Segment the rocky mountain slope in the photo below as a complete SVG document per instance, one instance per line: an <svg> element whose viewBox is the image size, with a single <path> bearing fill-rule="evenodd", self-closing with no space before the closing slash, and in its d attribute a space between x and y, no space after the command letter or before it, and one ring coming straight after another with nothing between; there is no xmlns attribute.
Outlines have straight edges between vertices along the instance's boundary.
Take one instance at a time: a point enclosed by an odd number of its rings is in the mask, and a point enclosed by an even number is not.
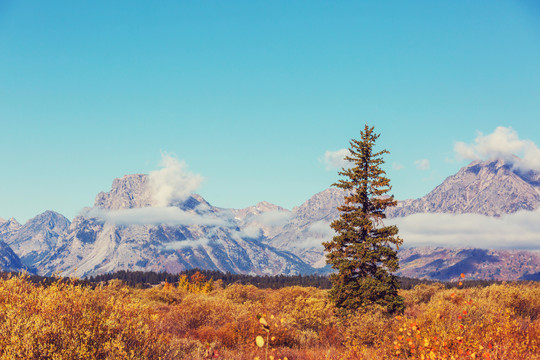
<svg viewBox="0 0 540 360"><path fill-rule="evenodd" d="M37 264L52 251L56 248L58 240L65 232L70 225L70 221L62 215L53 211L47 211L26 222L23 226L19 225L15 225L13 230L4 235L3 239L21 259L25 266L32 268Z"/></svg>
<svg viewBox="0 0 540 360"><path fill-rule="evenodd" d="M399 201L397 206L388 210L386 215L390 218L406 216L419 213L443 213L460 214L473 213L496 217L522 210L527 211L537 209L540 205L540 173L530 171L525 173L513 168L512 164L501 160L473 162L448 178L431 192L420 199ZM334 236L328 224L340 214L335 208L343 203L344 191L331 187L315 195L298 208L293 209L293 215L288 223L283 226L281 232L273 231L276 235L268 239L268 243L277 248L290 250L315 267L325 266L325 259L321 242L330 240ZM476 278L497 278L499 265L510 259L507 250L492 250L492 256L501 260L497 262L488 262L485 258L479 257L480 252L472 252L462 249L443 251L426 248L408 249L405 238L405 248L400 251L401 265L402 269L399 274L406 276L446 279L445 269L450 268L460 261L471 263L478 260L482 263L469 275ZM518 254L531 254L533 260L524 261L525 257L516 255L510 266L515 269L503 274L509 278L517 279L540 269L540 262L536 254L525 251ZM433 262L437 260L440 265L438 269L425 267L429 261ZM415 252L416 261L411 263L412 256L411 252ZM426 264L417 260L425 257ZM461 262L457 268L463 267Z"/></svg>
<svg viewBox="0 0 540 360"><path fill-rule="evenodd" d="M36 264L40 273L49 274L58 271L70 275L83 276L121 270L166 271L173 273L192 268L201 268L232 272L264 275L310 273L314 270L292 253L275 249L263 243L257 238L244 234L233 220L234 215L230 210L214 208L198 195L193 195L168 207L152 207L152 196L148 188L148 179L146 175L129 175L114 181L111 192L98 194L93 208L75 218L63 237L59 241L56 249L45 259Z"/></svg>
<svg viewBox="0 0 540 360"><path fill-rule="evenodd" d="M320 268L325 266L326 262L321 242L331 240L333 233L328 224L340 215L336 208L343 203L343 192L338 189L330 188L316 194L299 207L295 207L292 211L292 216L288 222L280 227L279 231L274 231L274 236L267 239L268 244L279 249L286 249L294 253L316 268Z"/></svg>
<svg viewBox="0 0 540 360"><path fill-rule="evenodd" d="M94 206L85 210L70 223L63 215L48 211L30 220L23 226L13 219L0 221L0 239L6 242L0 246L4 252L5 266L18 267L16 253L23 259L20 266L33 267L42 275L59 271L66 275L84 276L119 270L144 270L176 272L195 267L240 273L261 274L294 274L326 271L322 242L330 240L334 233L328 224L340 214L336 209L343 201L343 191L333 188L325 189L291 211L265 201L244 209L216 208L196 194L173 200L166 206L155 206L149 175L136 174L114 180L111 190L97 195ZM423 212L461 214L474 213L497 217L520 210L536 210L540 203L540 175L536 172L521 173L510 164L499 160L472 163L448 178L430 193L420 199L400 201L397 207L388 211L389 217L401 217ZM445 280L451 279L457 273L466 272L470 278L485 278L516 279L540 275L539 253L528 251L464 249L447 249L431 247L408 248L405 238L405 247L400 250L401 266L400 275Z"/></svg>
<svg viewBox="0 0 540 360"><path fill-rule="evenodd" d="M25 266L17 255L13 251L4 241L0 241L0 271L10 271L17 272L26 270Z"/></svg>
<svg viewBox="0 0 540 360"><path fill-rule="evenodd" d="M0 219L0 239L4 240L5 239L6 239L17 232L22 226L16 219L12 218L8 220Z"/></svg>
<svg viewBox="0 0 540 360"><path fill-rule="evenodd" d="M388 211L388 217L402 217L417 213L475 213L490 216L499 216L522 210L534 210L540 206L540 173L531 171L524 173L514 168L511 163L500 160L490 160L488 161L475 161L459 170L456 174L449 177L440 185L424 197L418 199L401 202L394 208Z"/></svg>
<svg viewBox="0 0 540 360"><path fill-rule="evenodd" d="M10 236L16 233L22 226L13 218L6 220L0 218L0 271L23 271L27 269L19 257L13 250L4 240Z"/></svg>
<svg viewBox="0 0 540 360"><path fill-rule="evenodd" d="M293 214L291 211L274 204L264 201L252 206L242 209L221 209L224 211L231 211L240 228L246 232L250 232L255 237L263 236L266 238L271 238L280 233L283 225L290 219Z"/></svg>

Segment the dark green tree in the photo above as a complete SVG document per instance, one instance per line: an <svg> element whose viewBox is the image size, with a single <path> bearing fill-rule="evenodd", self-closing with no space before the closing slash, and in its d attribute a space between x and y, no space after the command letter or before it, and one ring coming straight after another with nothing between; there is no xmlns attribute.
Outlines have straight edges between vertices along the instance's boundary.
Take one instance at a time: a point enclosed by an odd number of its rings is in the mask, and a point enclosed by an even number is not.
<svg viewBox="0 0 540 360"><path fill-rule="evenodd" d="M390 313L402 312L404 308L403 298L398 295L399 281L393 273L399 269L397 250L404 240L397 236L398 230L397 226L384 226L383 221L386 209L397 204L392 196L387 195L391 188L389 181L381 167L384 162L382 156L388 153L387 149L374 153L375 142L380 135L374 133L374 128L366 125L359 140L352 139L350 142L349 155L344 158L350 162L350 167L342 169L339 173L343 178L333 185L344 190L345 205L337 207L341 216L330 224L337 234L331 241L323 243L326 252L327 262L338 272L331 275L332 286L330 297L338 308L346 313L375 304L381 305Z"/></svg>

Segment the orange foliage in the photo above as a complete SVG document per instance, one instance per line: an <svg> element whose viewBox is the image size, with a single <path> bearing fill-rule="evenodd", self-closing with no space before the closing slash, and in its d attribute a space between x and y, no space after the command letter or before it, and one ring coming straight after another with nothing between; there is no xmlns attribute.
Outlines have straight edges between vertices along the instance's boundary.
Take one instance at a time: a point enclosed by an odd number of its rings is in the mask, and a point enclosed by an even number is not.
<svg viewBox="0 0 540 360"><path fill-rule="evenodd" d="M166 284L145 290L129 288L116 280L107 286L86 287L72 283L57 282L49 286L34 285L23 276L0 280L0 359L255 359L332 359L540 359L540 283L493 285L489 287L447 290L440 285L420 285L412 290L400 292L408 306L403 316L389 317L382 308L361 309L345 318L337 317L325 290L300 287L290 287L277 290L262 290L250 285L214 286L212 282L198 276L182 278L177 286ZM264 347L259 348L254 341L258 335L265 339Z"/></svg>

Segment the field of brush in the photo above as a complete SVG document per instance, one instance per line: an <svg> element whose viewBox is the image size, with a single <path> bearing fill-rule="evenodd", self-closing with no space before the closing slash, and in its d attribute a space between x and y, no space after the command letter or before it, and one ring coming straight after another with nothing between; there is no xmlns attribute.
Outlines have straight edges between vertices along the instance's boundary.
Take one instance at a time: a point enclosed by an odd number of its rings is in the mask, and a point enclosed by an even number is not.
<svg viewBox="0 0 540 360"><path fill-rule="evenodd" d="M389 316L378 308L362 309L346 318L336 317L332 303L327 300L327 290L296 286L277 289L260 289L252 285L235 284L224 286L219 282L208 282L202 276L182 277L177 284L167 283L147 289L128 287L118 280L111 281L106 285L90 285L66 281L35 285L26 276L14 276L0 280L0 359L274 359L496 359L507 360L540 359L540 283L497 284L463 289L446 289L440 284L423 284L401 292L407 307L405 313L399 316Z"/></svg>

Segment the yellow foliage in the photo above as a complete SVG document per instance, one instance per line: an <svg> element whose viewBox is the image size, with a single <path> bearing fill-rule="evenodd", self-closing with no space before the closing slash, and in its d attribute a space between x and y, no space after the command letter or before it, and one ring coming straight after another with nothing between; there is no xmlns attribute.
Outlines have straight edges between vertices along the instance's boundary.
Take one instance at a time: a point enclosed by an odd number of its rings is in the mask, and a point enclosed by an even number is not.
<svg viewBox="0 0 540 360"><path fill-rule="evenodd" d="M127 288L107 287L98 287L93 289L72 284L57 282L47 287L33 285L23 277L14 277L6 280L0 280L0 358L7 359L156 359L176 356L173 349L169 349L165 337L155 330L155 323L146 315L153 311L144 306L135 298L131 296Z"/></svg>
<svg viewBox="0 0 540 360"><path fill-rule="evenodd" d="M196 277L192 279L180 278L179 285L166 284L145 290L129 288L117 280L106 286L87 287L69 282L56 282L48 286L32 284L23 276L0 280L0 359L244 359L265 358L268 343L268 358L281 359L429 359L540 359L540 285L536 283L506 284L480 288L446 290L440 285L419 285L414 289L401 292L408 308L402 316L390 317L380 308L360 309L346 318L335 316L333 305L327 300L327 291L313 288L292 287L275 290L262 290L250 285L213 286L211 281ZM259 336L265 341L264 349L257 347L261 342Z"/></svg>

